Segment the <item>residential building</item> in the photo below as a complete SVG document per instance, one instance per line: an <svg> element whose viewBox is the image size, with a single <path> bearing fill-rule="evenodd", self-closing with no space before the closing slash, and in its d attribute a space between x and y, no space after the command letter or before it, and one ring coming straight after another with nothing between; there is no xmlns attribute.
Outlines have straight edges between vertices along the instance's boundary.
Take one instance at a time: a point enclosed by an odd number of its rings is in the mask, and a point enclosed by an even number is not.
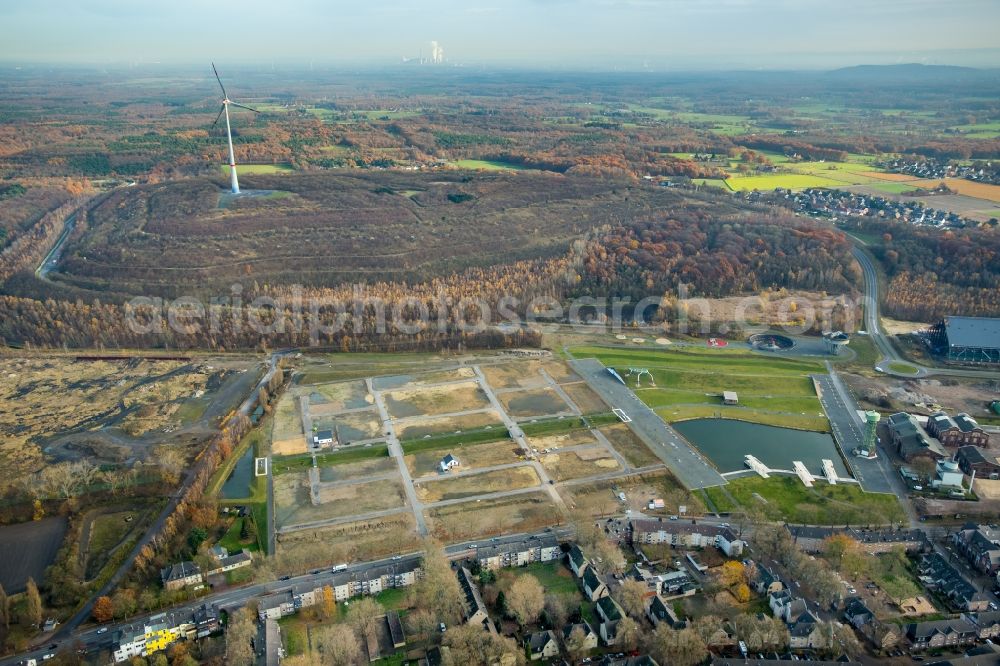
<svg viewBox="0 0 1000 666"><path fill-rule="evenodd" d="M1000 611L986 611L988 612L969 613L963 614L962 618L973 624L976 628L978 638L982 640L993 640L995 643L997 638L1000 638Z"/></svg>
<svg viewBox="0 0 1000 666"><path fill-rule="evenodd" d="M574 543L571 547L567 554L568 562L569 567L578 578L582 576L584 570L587 568L588 564L587 560L582 551L577 544Z"/></svg>
<svg viewBox="0 0 1000 666"><path fill-rule="evenodd" d="M765 595L784 589L784 584L774 573L770 568L761 562L755 562L751 561L749 577L752 587L758 594Z"/></svg>
<svg viewBox="0 0 1000 666"><path fill-rule="evenodd" d="M971 612L984 611L988 608L989 599L944 559L940 554L934 552L923 556L918 566L919 579L929 588L948 598L958 610Z"/></svg>
<svg viewBox="0 0 1000 666"><path fill-rule="evenodd" d="M665 603L661 597L655 595L647 609L647 615L654 626L656 626L661 622L665 622L673 628L684 628L685 622L678 617L672 605Z"/></svg>
<svg viewBox="0 0 1000 666"><path fill-rule="evenodd" d="M243 551L233 555L227 555L217 559L217 566L206 573L207 577L217 575L240 568L249 566L252 562L252 555L247 551Z"/></svg>
<svg viewBox="0 0 1000 666"><path fill-rule="evenodd" d="M220 630L220 621L219 614L215 608L205 604L194 611L192 620L195 626L196 638L204 638Z"/></svg>
<svg viewBox="0 0 1000 666"><path fill-rule="evenodd" d="M994 575L1000 572L1000 529L989 526L982 526L974 524L968 524L951 535L951 540L961 554L977 569L987 574Z"/></svg>
<svg viewBox="0 0 1000 666"><path fill-rule="evenodd" d="M888 651L896 647L900 641L901 635L900 628L896 625L889 623L884 623L876 619L862 626L860 632L867 640L871 642L876 649L882 651Z"/></svg>
<svg viewBox="0 0 1000 666"><path fill-rule="evenodd" d="M559 646L556 640L556 636L552 630L545 630L532 633L527 638L525 642L529 652L530 660L547 659L555 657L559 652Z"/></svg>
<svg viewBox="0 0 1000 666"><path fill-rule="evenodd" d="M593 566L589 566L584 570L581 582L585 596L591 601L596 601L601 598L608 595L608 590L607 586L596 572Z"/></svg>
<svg viewBox="0 0 1000 666"><path fill-rule="evenodd" d="M925 532L918 529L877 529L869 530L853 528L798 526L786 526L794 541L801 550L810 553L816 553L822 551L825 539L834 535L845 535L857 541L862 549L868 553L875 554L887 552L898 546L902 545L907 552L923 551L929 549L929 542Z"/></svg>
<svg viewBox="0 0 1000 666"><path fill-rule="evenodd" d="M668 520L646 520L634 519L629 524L633 544L668 544L675 547L698 548L714 546L730 557L740 556L747 544L735 535L730 528L716 525L697 524L696 521Z"/></svg>
<svg viewBox="0 0 1000 666"><path fill-rule="evenodd" d="M989 451L977 446L962 446L956 451L955 458L963 472L970 476L974 475L978 479L986 479L995 480L1000 479L1000 459Z"/></svg>
<svg viewBox="0 0 1000 666"><path fill-rule="evenodd" d="M328 446L333 444L334 440L334 435L332 430L319 430L314 436L313 440L316 445L323 446Z"/></svg>
<svg viewBox="0 0 1000 666"><path fill-rule="evenodd" d="M388 628L390 637L394 648L400 649L406 645L405 633L398 612L394 610L388 610L385 617Z"/></svg>
<svg viewBox="0 0 1000 666"><path fill-rule="evenodd" d="M939 411L929 416L926 431L947 446L963 446L970 445L984 447L989 447L989 436L968 413L960 413L953 418L943 411Z"/></svg>
<svg viewBox="0 0 1000 666"><path fill-rule="evenodd" d="M450 453L443 457L439 464L439 467L442 472L447 472L455 468L460 466L459 460Z"/></svg>
<svg viewBox="0 0 1000 666"><path fill-rule="evenodd" d="M191 561L183 561L171 565L161 570L161 579L164 589L171 591L180 589L187 586L198 585L203 582L202 574L198 565Z"/></svg>
<svg viewBox="0 0 1000 666"><path fill-rule="evenodd" d="M617 631L620 620L616 620L612 621L602 621L599 627L599 635L602 642L607 646L614 646L617 640Z"/></svg>
<svg viewBox="0 0 1000 666"><path fill-rule="evenodd" d="M280 633L280 627L276 619L270 618L265 619L264 634L264 662L265 666L278 666L283 655L282 643Z"/></svg>
<svg viewBox="0 0 1000 666"><path fill-rule="evenodd" d="M844 618L853 626L858 629L871 622L875 619L874 615L859 597L852 597L846 600L844 614Z"/></svg>
<svg viewBox="0 0 1000 666"><path fill-rule="evenodd" d="M534 562L548 562L558 559L561 555L561 549L558 539L553 535L545 535L540 537L530 537L522 541L509 542L480 546L477 551L477 557L481 567L494 570L506 567L519 566L524 566Z"/></svg>
<svg viewBox="0 0 1000 666"><path fill-rule="evenodd" d="M464 595L463 602L463 619L465 623L481 625L495 632L493 625L479 591L470 571L465 567L460 567L457 573L459 582Z"/></svg>
<svg viewBox="0 0 1000 666"><path fill-rule="evenodd" d="M116 634L111 656L116 663L125 661L137 656L144 657L165 649L175 642L190 635L195 635L195 626L190 615L168 612L152 616L141 625L135 624L126 626Z"/></svg>
<svg viewBox="0 0 1000 666"><path fill-rule="evenodd" d="M925 457L935 461L947 458L948 454L938 441L927 434L913 415L903 412L891 415L888 419L888 423L891 441L897 452L906 462L910 462L919 457Z"/></svg>
<svg viewBox="0 0 1000 666"><path fill-rule="evenodd" d="M596 602L596 611L603 621L610 622L620 620L624 615L624 613L618 604L613 600L611 596L603 596Z"/></svg>
<svg viewBox="0 0 1000 666"><path fill-rule="evenodd" d="M773 658L713 657L710 666L788 666L789 662L787 658L779 658L776 654ZM848 660L816 660L814 659L808 662L809 666L861 666L860 662Z"/></svg>
<svg viewBox="0 0 1000 666"><path fill-rule="evenodd" d="M578 629L582 631L584 637L583 646L585 650L591 650L598 647L598 636L593 630L589 623L582 621L581 623L565 625L562 630L562 636L564 644L570 637L573 632Z"/></svg>
<svg viewBox="0 0 1000 666"><path fill-rule="evenodd" d="M813 613L807 610L800 614L789 626L789 647L793 649L824 649L828 647L828 639L821 630L819 620Z"/></svg>
<svg viewBox="0 0 1000 666"><path fill-rule="evenodd" d="M623 657L615 657L608 655L599 662L599 666L659 666L656 661L647 655Z"/></svg>
<svg viewBox="0 0 1000 666"><path fill-rule="evenodd" d="M954 647L973 644L977 637L976 626L964 619L951 619L947 620L930 621L910 624L906 626L906 635L911 645L911 649L916 651L935 648Z"/></svg>

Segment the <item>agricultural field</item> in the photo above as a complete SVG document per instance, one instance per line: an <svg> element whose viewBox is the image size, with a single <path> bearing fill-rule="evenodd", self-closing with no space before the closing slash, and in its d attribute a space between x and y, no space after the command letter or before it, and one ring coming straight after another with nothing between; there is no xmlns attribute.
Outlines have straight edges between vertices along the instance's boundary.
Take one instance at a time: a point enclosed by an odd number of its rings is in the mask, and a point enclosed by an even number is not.
<svg viewBox="0 0 1000 666"><path fill-rule="evenodd" d="M473 474L452 478L443 475L441 480L426 481L414 485L420 502L429 503L458 499L504 491L522 489L540 485L541 481L532 467L526 465L507 469Z"/></svg>
<svg viewBox="0 0 1000 666"><path fill-rule="evenodd" d="M768 479L753 477L732 479L725 489L744 510L762 512L768 519L798 523L820 525L838 525L849 524L857 526L886 525L905 521L905 515L897 497L891 494L865 493L858 486L851 484L840 484L833 486L820 482L810 489L805 487L797 477L781 476ZM720 488L710 488L705 491L713 501L724 506L732 506Z"/></svg>
<svg viewBox="0 0 1000 666"><path fill-rule="evenodd" d="M559 521L560 512L546 493L541 491L500 499L463 502L426 510L429 528L435 537L445 542L451 542L497 535L533 531Z"/></svg>
<svg viewBox="0 0 1000 666"><path fill-rule="evenodd" d="M526 167L512 163L493 160L464 159L451 162L454 166L460 169L473 170L498 171L519 171L526 170Z"/></svg>
<svg viewBox="0 0 1000 666"><path fill-rule="evenodd" d="M669 422L709 416L721 416L760 423L826 431L828 426L809 374L826 372L824 366L816 361L758 355L747 350L731 349L702 350L675 348L651 351L622 348L581 347L570 350L577 357L596 357L606 365L623 370L629 367L645 367L650 370L655 386L646 377L638 388L634 377L627 377L626 381L638 397ZM740 406L724 406L720 395L726 390L739 392Z"/></svg>
<svg viewBox="0 0 1000 666"><path fill-rule="evenodd" d="M38 470L44 461L41 444L72 432L81 432L80 437L93 439L92 451L97 459L123 460L133 453L121 449L121 442L167 427L184 425L181 410L193 403L199 403L198 415L204 414L204 407L211 399L210 391L220 385L227 374L224 370L210 370L206 364L165 361L124 360L120 362L98 361L76 361L71 358L52 357L48 358L0 358L0 419L0 464L13 479ZM89 433L113 427L125 435L105 444L102 436ZM136 450L142 456L145 447Z"/></svg>
<svg viewBox="0 0 1000 666"><path fill-rule="evenodd" d="M501 441L463 446L459 448L438 448L409 454L404 457L407 466L414 479L427 476L440 475L439 463L444 456L450 453L459 459L461 472L480 468L517 462L523 453L519 446L512 440L506 439Z"/></svg>

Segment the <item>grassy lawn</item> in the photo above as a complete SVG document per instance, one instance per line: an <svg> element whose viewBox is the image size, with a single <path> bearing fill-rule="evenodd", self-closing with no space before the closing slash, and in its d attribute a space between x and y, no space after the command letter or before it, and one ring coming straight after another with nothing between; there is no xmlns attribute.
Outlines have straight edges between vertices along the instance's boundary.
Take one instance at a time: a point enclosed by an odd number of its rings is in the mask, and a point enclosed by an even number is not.
<svg viewBox="0 0 1000 666"><path fill-rule="evenodd" d="M387 456L388 452L386 445L378 444L370 446L360 446L340 451L316 455L317 466L324 467L338 465ZM312 466L312 457L308 454L300 454L302 455L274 457L271 462L274 475L296 470L306 469Z"/></svg>
<svg viewBox="0 0 1000 666"><path fill-rule="evenodd" d="M758 506L770 519L798 523L826 525L841 525L848 524L856 526L885 524L904 521L905 515L895 495L876 493L866 493L854 484L841 484L834 486L819 481L812 489L806 488L797 477L775 476L769 479L746 477L732 480L725 488L744 507Z"/></svg>
<svg viewBox="0 0 1000 666"><path fill-rule="evenodd" d="M463 432L458 434L452 433L443 435L403 440L402 444L404 453L408 454L423 451L450 448L479 443L485 443L509 438L505 429L501 426Z"/></svg>
<svg viewBox="0 0 1000 666"><path fill-rule="evenodd" d="M260 550L259 545L256 540L243 541L240 536L243 524L246 518L242 517L237 517L233 522L225 534L218 540L217 545L223 546L231 553L241 550L256 552Z"/></svg>
<svg viewBox="0 0 1000 666"><path fill-rule="evenodd" d="M718 511L723 513L732 511L738 507L733 503L728 495L719 487L710 487L702 491L707 495Z"/></svg>
<svg viewBox="0 0 1000 666"><path fill-rule="evenodd" d="M917 374L918 370L917 368L909 364L900 362L892 362L888 364L888 368L893 372L901 374L907 374L912 375Z"/></svg>
<svg viewBox="0 0 1000 666"><path fill-rule="evenodd" d="M632 377L625 380L638 396L668 422L707 417L732 418L751 422L826 432L829 428L809 374L826 372L820 362L783 358L765 357L742 349L712 350L677 348L666 350L649 350L591 347L581 347L570 350L577 357L595 356L605 364L623 372L625 368L640 366L650 369L655 386L650 384L647 377L638 389ZM724 390L733 390L739 393L740 406L724 406L720 397Z"/></svg>
<svg viewBox="0 0 1000 666"><path fill-rule="evenodd" d="M613 413L590 414L583 417L570 417L542 420L522 424L521 429L527 437L537 437L562 433L578 429L597 427L621 422Z"/></svg>

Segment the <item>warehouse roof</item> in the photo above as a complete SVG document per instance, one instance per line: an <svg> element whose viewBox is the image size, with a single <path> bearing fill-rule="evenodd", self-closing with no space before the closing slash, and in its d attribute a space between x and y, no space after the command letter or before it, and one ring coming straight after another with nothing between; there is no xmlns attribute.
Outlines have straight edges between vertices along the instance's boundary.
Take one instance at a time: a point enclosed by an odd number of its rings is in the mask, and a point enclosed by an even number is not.
<svg viewBox="0 0 1000 666"><path fill-rule="evenodd" d="M944 320L949 346L968 347L1000 348L1000 318L993 318L950 316Z"/></svg>

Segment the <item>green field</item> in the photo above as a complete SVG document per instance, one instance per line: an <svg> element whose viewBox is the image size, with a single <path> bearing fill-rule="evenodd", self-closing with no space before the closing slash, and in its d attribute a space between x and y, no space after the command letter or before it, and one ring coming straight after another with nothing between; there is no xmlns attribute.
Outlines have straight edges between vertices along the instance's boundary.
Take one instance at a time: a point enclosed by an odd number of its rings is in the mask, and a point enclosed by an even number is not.
<svg viewBox="0 0 1000 666"><path fill-rule="evenodd" d="M877 181L875 182L867 183L866 186L879 191L892 194L901 194L905 192L909 192L914 190L915 186L912 184L904 182L897 182Z"/></svg>
<svg viewBox="0 0 1000 666"><path fill-rule="evenodd" d="M668 422L707 417L730 418L758 423L826 432L829 426L816 395L810 374L826 372L822 363L785 358L766 357L746 350L678 348L655 350L590 347L579 347L569 350L576 357L594 357L625 374L628 367L644 367L650 370L656 386L650 385L647 377L638 388L633 379L626 377L627 383L641 399ZM740 406L724 406L720 394L725 390L737 391L740 399Z"/></svg>
<svg viewBox="0 0 1000 666"><path fill-rule="evenodd" d="M526 170L523 166L500 161L488 160L465 159L455 161L450 163L459 168L470 170L487 170L492 171L511 170L515 171Z"/></svg>
<svg viewBox="0 0 1000 666"><path fill-rule="evenodd" d="M993 138L1000 137L1000 121L995 122L961 125L950 128L957 131L979 138Z"/></svg>
<svg viewBox="0 0 1000 666"><path fill-rule="evenodd" d="M356 462L364 460L388 456L387 447L383 444L374 444L370 446L356 446L341 451L316 455L316 464L320 467L325 467ZM304 469L312 466L312 456L308 454L290 456L278 456L273 458L272 463L273 474L280 474L292 471Z"/></svg>
<svg viewBox="0 0 1000 666"><path fill-rule="evenodd" d="M766 479L754 476L731 480L725 489L742 507L762 511L769 519L816 525L841 525L848 524L856 526L879 525L903 522L905 515L895 495L878 493L865 493L855 484L840 484L832 486L820 481L811 489L805 487L797 477L785 476L776 476ZM712 488L707 491L710 497L717 503L730 504L719 488Z"/></svg>
<svg viewBox="0 0 1000 666"><path fill-rule="evenodd" d="M236 170L238 175L269 174L281 174L290 173L294 171L290 165L286 164L237 164ZM220 169L224 175L229 175L229 165L223 164Z"/></svg>
<svg viewBox="0 0 1000 666"><path fill-rule="evenodd" d="M776 188L796 189L817 188L833 188L844 185L844 182L829 178L806 174L784 173L755 176L735 176L726 180L727 185L734 191L765 190L772 190Z"/></svg>
<svg viewBox="0 0 1000 666"><path fill-rule="evenodd" d="M888 364L889 370L895 373L910 375L914 375L918 373L918 369L910 364L899 362L892 362Z"/></svg>

